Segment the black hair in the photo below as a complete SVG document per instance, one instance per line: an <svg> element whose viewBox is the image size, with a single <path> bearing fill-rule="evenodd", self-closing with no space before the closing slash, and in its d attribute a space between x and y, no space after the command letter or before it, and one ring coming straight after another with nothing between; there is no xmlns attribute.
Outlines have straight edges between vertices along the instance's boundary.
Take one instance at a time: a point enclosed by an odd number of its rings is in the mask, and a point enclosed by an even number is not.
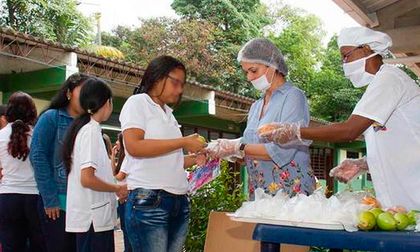
<svg viewBox="0 0 420 252"><path fill-rule="evenodd" d="M115 175L118 174L121 168L122 163L125 157L125 149L123 141L123 135L124 134L120 133L118 135L118 140L120 143L120 148L118 154L118 162L114 173Z"/></svg>
<svg viewBox="0 0 420 252"><path fill-rule="evenodd" d="M6 114L7 109L7 105L0 105L0 116L5 116Z"/></svg>
<svg viewBox="0 0 420 252"><path fill-rule="evenodd" d="M169 56L160 56L153 59L149 64L146 69L144 74L138 87L135 88L133 94L145 93L149 93L150 90L160 81L167 78L169 73L174 70L177 69L183 70L186 76L186 69L183 63L173 57ZM179 101L181 100L182 94L179 99Z"/></svg>
<svg viewBox="0 0 420 252"><path fill-rule="evenodd" d="M64 82L59 90L56 94L52 99L50 104L46 110L45 111L49 109L59 109L66 108L69 104L69 100L67 96L67 92L72 92L75 88L83 84L86 80L90 78L88 75L80 73L76 73L74 74L73 74Z"/></svg>
<svg viewBox="0 0 420 252"><path fill-rule="evenodd" d="M108 156L111 157L112 151L112 143L110 138L107 134L103 133L102 136L106 149Z"/></svg>
<svg viewBox="0 0 420 252"><path fill-rule="evenodd" d="M10 96L7 107L6 114L7 121L12 123L12 131L10 136L10 140L8 144L8 153L14 158L20 159L23 161L25 161L29 154L30 150L28 144L28 138L31 128L35 123L37 115L36 108L31 96L26 93L22 92L15 92Z"/></svg>
<svg viewBox="0 0 420 252"><path fill-rule="evenodd" d="M68 173L70 172L71 168L72 160L72 156L76 137L80 129L85 125L89 123L91 115L95 113L105 105L105 103L112 99L112 92L110 87L102 80L94 77L91 77L85 81L81 89L79 98L81 107L83 108L85 112L73 121L68 130L64 141L63 148L63 161Z"/></svg>

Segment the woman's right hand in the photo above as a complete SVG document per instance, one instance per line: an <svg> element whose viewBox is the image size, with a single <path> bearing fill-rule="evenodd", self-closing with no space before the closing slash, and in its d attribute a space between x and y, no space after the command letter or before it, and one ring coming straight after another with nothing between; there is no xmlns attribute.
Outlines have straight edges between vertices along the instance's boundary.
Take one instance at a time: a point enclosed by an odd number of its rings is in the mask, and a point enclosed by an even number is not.
<svg viewBox="0 0 420 252"><path fill-rule="evenodd" d="M196 153L200 151L205 148L207 144L199 134L193 134L182 138L184 141L183 147L187 152Z"/></svg>
<svg viewBox="0 0 420 252"><path fill-rule="evenodd" d="M58 207L54 207L50 208L45 208L45 212L47 216L51 219L55 220L59 218L60 214L60 208Z"/></svg>

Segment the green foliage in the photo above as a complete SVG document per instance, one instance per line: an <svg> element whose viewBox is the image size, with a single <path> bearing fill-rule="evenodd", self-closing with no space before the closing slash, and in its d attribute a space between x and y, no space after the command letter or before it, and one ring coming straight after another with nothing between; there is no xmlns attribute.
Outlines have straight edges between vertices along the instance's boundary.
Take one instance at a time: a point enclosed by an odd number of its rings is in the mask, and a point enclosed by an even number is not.
<svg viewBox="0 0 420 252"><path fill-rule="evenodd" d="M323 52L322 57L320 61L321 67L314 75L311 83L306 90L310 98L311 115L329 121L342 121L348 118L357 103L360 99L365 89L358 89L354 88L350 81L345 77L342 68L341 58L337 43L337 37L333 36L329 42L327 47Z"/></svg>
<svg viewBox="0 0 420 252"><path fill-rule="evenodd" d="M211 23L217 27L222 31L222 36L219 42L223 44L234 44L239 45L254 37L261 35L261 30L263 27L271 22L267 15L266 7L261 4L259 0L238 0L234 1L228 0L203 0L199 1L193 0L174 0L171 6L180 16L188 19L205 20Z"/></svg>
<svg viewBox="0 0 420 252"><path fill-rule="evenodd" d="M74 46L81 46L85 45L91 41L92 21L77 10L77 1L73 0L0 0L0 25L10 27L15 30L62 43Z"/></svg>
<svg viewBox="0 0 420 252"><path fill-rule="evenodd" d="M185 246L186 251L203 251L204 246L209 215L211 211L223 211L232 212L239 208L245 199L245 197L242 192L242 186L234 183L234 178L237 174L232 173L229 169L227 161L223 161L221 165L221 175L216 179L199 190L196 194L191 197L191 211L189 231Z"/></svg>
<svg viewBox="0 0 420 252"><path fill-rule="evenodd" d="M154 18L152 19L142 20L142 25L134 29L119 26L112 34L104 33L102 35L104 45L115 46L123 52L128 60L146 66L150 60L160 55L168 54L176 57L186 64L189 77L203 83L210 84L218 83L223 75L231 75L237 70L235 65L229 64L230 58L229 52L225 50L218 50L214 47L218 33L217 28L211 23L204 21L183 19L179 20L167 18Z"/></svg>
<svg viewBox="0 0 420 252"><path fill-rule="evenodd" d="M210 79L212 84L216 87L225 90L252 97L257 97L257 93L246 79L236 60L237 54L243 44L254 37L263 37L263 28L267 25L273 22L266 6L261 3L260 0L238 0L234 1L228 0L203 0L199 1L191 0L174 0L171 6L182 18L189 20L199 20L211 23L215 28L215 36L211 46L215 53L223 55L224 69L217 68L218 74ZM203 78L197 77L200 82Z"/></svg>
<svg viewBox="0 0 420 252"><path fill-rule="evenodd" d="M289 70L289 74L288 78L297 86L306 91L308 90L315 73L316 67L321 56L321 51L322 45L321 41L325 33L322 28L320 19L314 15L306 13L302 10L285 5L279 5L273 15L277 21L275 24L268 28L269 34L268 36L282 52L285 57Z"/></svg>

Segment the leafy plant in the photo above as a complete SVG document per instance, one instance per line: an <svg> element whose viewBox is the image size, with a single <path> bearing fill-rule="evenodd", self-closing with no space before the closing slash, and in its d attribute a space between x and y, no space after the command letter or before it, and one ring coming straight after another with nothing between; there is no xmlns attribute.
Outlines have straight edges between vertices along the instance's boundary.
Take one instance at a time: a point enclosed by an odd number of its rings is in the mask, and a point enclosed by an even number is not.
<svg viewBox="0 0 420 252"><path fill-rule="evenodd" d="M239 208L245 199L245 196L242 192L242 184L234 184L234 178L237 174L230 171L230 169L227 161L222 161L221 168L221 175L213 181L197 191L197 193L191 197L191 210L189 231L185 246L186 251L203 251L204 246L209 215L211 211L223 211L232 212Z"/></svg>

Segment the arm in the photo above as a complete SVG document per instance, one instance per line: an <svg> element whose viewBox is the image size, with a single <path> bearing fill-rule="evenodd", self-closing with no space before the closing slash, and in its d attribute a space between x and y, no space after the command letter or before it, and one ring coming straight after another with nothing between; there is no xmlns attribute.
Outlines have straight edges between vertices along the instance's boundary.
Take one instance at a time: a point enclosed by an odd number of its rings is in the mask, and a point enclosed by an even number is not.
<svg viewBox="0 0 420 252"><path fill-rule="evenodd" d="M245 155L253 159L270 161L272 159L268 153L264 144L247 144L244 149Z"/></svg>
<svg viewBox="0 0 420 252"><path fill-rule="evenodd" d="M93 167L86 167L88 168L83 168L81 171L81 183L83 187L88 188L95 191L104 192L115 192L119 191L121 186L120 186L116 184L111 184L103 181L97 177L95 175L95 168Z"/></svg>
<svg viewBox="0 0 420 252"><path fill-rule="evenodd" d="M127 176L126 173L125 173L121 171L119 172L117 172L119 173L115 175L115 179L118 181L123 181L126 177Z"/></svg>
<svg viewBox="0 0 420 252"><path fill-rule="evenodd" d="M336 142L346 142L353 141L363 133L374 121L370 119L357 115L351 115L347 121L330 125L313 128L301 128L300 132L301 134L301 138L306 139L323 141Z"/></svg>
<svg viewBox="0 0 420 252"><path fill-rule="evenodd" d="M88 188L95 191L104 192L115 192L119 198L126 198L128 193L126 185L120 185L107 183L95 176L95 168L93 167L86 167L88 168L83 168L81 171L81 185L86 188Z"/></svg>
<svg viewBox="0 0 420 252"><path fill-rule="evenodd" d="M187 150L187 151L196 152L200 150L204 147L205 143L200 140L199 135L195 134L185 137L174 139L167 139L163 140L159 139L144 139L145 130L135 128L131 128L123 131L123 135L124 139L125 147L127 151L131 156L136 157L154 157L168 153L183 148Z"/></svg>
<svg viewBox="0 0 420 252"><path fill-rule="evenodd" d="M111 165L113 173L113 174L117 175L116 174L117 163L115 162L117 151L118 153L117 148L117 146L115 146L112 148L111 155Z"/></svg>
<svg viewBox="0 0 420 252"><path fill-rule="evenodd" d="M42 198L45 209L52 208L58 208L59 206L58 191L56 183L54 179L54 168L52 165L52 158L54 151L53 149L57 130L56 128L57 122L55 121L56 111L46 111L39 119L33 131L33 135L30 150L30 160L34 170L34 174L37 184L38 189Z"/></svg>

